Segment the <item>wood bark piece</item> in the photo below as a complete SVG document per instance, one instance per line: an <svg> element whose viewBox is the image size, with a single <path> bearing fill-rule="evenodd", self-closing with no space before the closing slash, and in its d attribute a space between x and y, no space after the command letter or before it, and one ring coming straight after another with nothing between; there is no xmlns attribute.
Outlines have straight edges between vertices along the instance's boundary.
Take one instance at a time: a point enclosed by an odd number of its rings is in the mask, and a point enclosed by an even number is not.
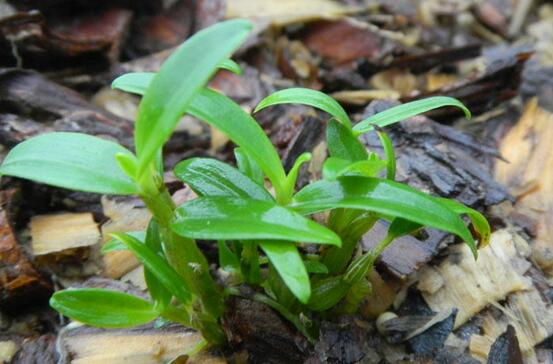
<svg viewBox="0 0 553 364"><path fill-rule="evenodd" d="M14 364L58 364L58 355L55 348L56 340L56 336L52 334L46 334L37 337L33 337L24 339L21 344L21 349L16 354L11 363Z"/></svg>
<svg viewBox="0 0 553 364"><path fill-rule="evenodd" d="M553 135L553 113L546 110L539 106L536 98L528 101L524 112L519 121L505 136L500 143L499 148L506 161L498 161L495 167L495 175L498 181L504 183L517 198L515 206L516 211L537 221L536 237L532 247L533 252L532 257L539 267L546 272L549 278L553 280L553 154L551 150Z"/></svg>
<svg viewBox="0 0 553 364"><path fill-rule="evenodd" d="M171 325L160 328L155 328L151 325L143 326L130 329L100 329L71 324L62 330L58 338L58 345L61 364L101 364L105 363L116 364L132 363L137 364L164 364L194 348L202 339L201 334L177 325ZM212 364L221 364L225 363L224 359L206 352L202 352L185 362L189 364L199 363Z"/></svg>
<svg viewBox="0 0 553 364"><path fill-rule="evenodd" d="M109 234L119 232L145 231L152 215L138 198L114 198L105 196L102 198L103 214L111 219L102 225L101 229L104 242L111 240ZM115 251L104 254L103 258L104 264L104 271L107 276L113 278L119 278L137 267L140 263L130 251Z"/></svg>
<svg viewBox="0 0 553 364"><path fill-rule="evenodd" d="M35 268L31 262L26 256L16 239L4 208L0 208L0 308L15 310L30 304L35 304L47 300L52 291L52 286ZM1 206L4 206L10 198L10 192L3 191L0 195Z"/></svg>
<svg viewBox="0 0 553 364"><path fill-rule="evenodd" d="M499 230L492 234L490 243L487 247L480 249L478 260L475 261L468 247L464 244L451 246L448 256L445 261L434 267L430 266L421 269L418 285L426 302L432 310L437 312L452 308L458 308L459 312L455 322L455 329L461 325L488 305L504 299L511 293L532 288L532 281L523 274L529 269L530 264L517 250L517 244L526 244L522 238L506 230Z"/></svg>
<svg viewBox="0 0 553 364"><path fill-rule="evenodd" d="M487 362L489 364L517 364L523 362L522 355L514 327L509 325L506 331L498 337L491 347Z"/></svg>
<svg viewBox="0 0 553 364"><path fill-rule="evenodd" d="M16 144L38 134L54 131L65 131L78 132L105 137L116 140L128 147L132 145L132 123L91 104L80 95L72 90L52 82L35 72L16 69L0 69L0 102L2 106L0 130L0 143L8 147L12 147Z"/></svg>
<svg viewBox="0 0 553 364"><path fill-rule="evenodd" d="M91 213L61 213L63 214L45 215L40 215L32 218L30 224L33 254L37 256L59 253L72 249L87 247L97 244L100 240L100 233Z"/></svg>
<svg viewBox="0 0 553 364"><path fill-rule="evenodd" d="M0 20L0 64L5 67L10 66L24 67L52 71L58 71L67 68L79 69L80 73L94 69L104 69L117 60L119 56L120 46L130 22L132 14L129 10L118 8L113 8L98 11L94 14L85 14L76 18L72 17L64 19L59 17L53 22L48 21L39 10L18 13Z"/></svg>

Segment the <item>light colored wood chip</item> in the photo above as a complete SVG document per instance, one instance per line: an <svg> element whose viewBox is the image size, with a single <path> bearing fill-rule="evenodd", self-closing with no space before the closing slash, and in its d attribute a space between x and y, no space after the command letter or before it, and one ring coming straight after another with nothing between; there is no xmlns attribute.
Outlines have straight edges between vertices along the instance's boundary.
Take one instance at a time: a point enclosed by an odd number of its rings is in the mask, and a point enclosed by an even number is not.
<svg viewBox="0 0 553 364"><path fill-rule="evenodd" d="M143 265L139 265L138 267L134 269L122 276L120 280L123 282L128 282L132 284L134 286L143 291L144 291L148 288L147 287L144 276L144 269Z"/></svg>
<svg viewBox="0 0 553 364"><path fill-rule="evenodd" d="M549 278L553 280L553 153L551 153L553 137L553 114L539 106L536 98L529 101L521 118L518 122L506 135L500 143L499 150L501 154L508 162L496 161L495 176L498 182L505 184L517 199L515 207L516 211L537 220L536 238L532 246L533 252L532 258L547 274Z"/></svg>
<svg viewBox="0 0 553 364"><path fill-rule="evenodd" d="M33 254L37 256L55 253L70 249L95 245L100 241L100 235L98 227L94 221L92 213L61 213L63 214L45 215L39 215L32 218L30 224L30 228L32 239L32 246Z"/></svg>
<svg viewBox="0 0 553 364"><path fill-rule="evenodd" d="M455 324L455 328L465 322L488 305L503 299L511 293L531 288L531 281L523 275L530 266L529 262L519 254L516 248L516 240L522 240L518 235L506 230L500 230L493 233L490 244L486 247L480 250L478 260L475 261L468 247L464 244L452 246L448 258L438 266L422 268L418 285L425 300L433 311L439 312L455 307L459 309Z"/></svg>
<svg viewBox="0 0 553 364"><path fill-rule="evenodd" d="M4 341L0 342L0 362L3 363L10 363L13 357L18 350L18 348L15 342L11 341Z"/></svg>
<svg viewBox="0 0 553 364"><path fill-rule="evenodd" d="M194 331L177 326L173 326L157 329L152 327L110 330L96 329L72 324L63 331L58 340L58 346L63 361L74 364L125 364L129 363L138 364L163 364L193 349L202 339L201 335ZM187 363L221 364L225 363L224 359L212 355L206 352L201 352L190 359Z"/></svg>

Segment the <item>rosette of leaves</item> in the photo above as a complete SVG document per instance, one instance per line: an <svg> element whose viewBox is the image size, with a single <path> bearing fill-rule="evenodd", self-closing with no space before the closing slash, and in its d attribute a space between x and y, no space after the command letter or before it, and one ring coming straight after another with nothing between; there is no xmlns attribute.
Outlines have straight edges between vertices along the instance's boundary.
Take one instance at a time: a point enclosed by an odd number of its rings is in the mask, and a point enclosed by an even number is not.
<svg viewBox="0 0 553 364"><path fill-rule="evenodd" d="M123 293L99 289L71 289L55 292L50 304L66 316L93 326L104 327L126 327L143 324L161 318L200 330L208 343L223 345L226 339L220 324L225 299L230 295L241 295L241 285L251 286L248 297L265 303L278 311L310 339L316 338L317 328L313 319L317 313L333 314L355 312L361 300L371 292L367 278L377 257L395 238L415 232L423 227L437 228L457 235L477 255L476 241L462 219L463 214L469 217L482 245L487 243L490 230L486 219L479 213L456 202L429 196L395 180L395 158L392 146L382 127L442 106L458 106L470 117L469 111L457 100L446 97L434 97L394 107L353 125L344 109L333 99L321 92L297 88L279 91L262 100L255 111L277 104L300 103L316 107L330 114L326 135L330 157L323 164L323 177L296 192L296 181L301 166L312 158L309 153L301 154L289 172L285 171L276 150L257 122L237 104L223 94L206 87L208 80L220 67L240 74L240 67L228 58L243 42L252 26L245 20L232 20L217 24L192 36L168 58L158 73L132 73L121 76L112 83L114 88L142 95L135 127L135 153L112 141L77 133L51 133L31 138L12 149L0 167L0 174L25 178L59 187L97 193L123 195L135 194L141 197L154 216L146 232L112 234L114 240L104 246L104 250L129 249L144 265L150 300ZM183 114L191 115L224 132L235 145L236 167L214 159L193 158L182 161L175 167L174 174L195 191L199 197L176 207L163 182L162 149ZM196 239L216 241L219 251L219 266L227 275L223 285L217 283L209 269L207 260L198 247ZM371 252L359 253L358 241L380 218L390 222L387 236ZM377 132L384 147L384 158L367 150L357 137L368 132ZM304 244L317 244L318 254L306 254ZM316 222L311 216L327 211L324 223Z"/></svg>

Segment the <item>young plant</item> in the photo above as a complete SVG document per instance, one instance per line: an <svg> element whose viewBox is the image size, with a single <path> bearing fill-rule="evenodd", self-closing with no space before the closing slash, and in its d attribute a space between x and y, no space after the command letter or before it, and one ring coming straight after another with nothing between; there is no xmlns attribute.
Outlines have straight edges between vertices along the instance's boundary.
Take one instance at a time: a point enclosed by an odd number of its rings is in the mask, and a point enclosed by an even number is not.
<svg viewBox="0 0 553 364"><path fill-rule="evenodd" d="M151 301L122 293L95 289L71 289L55 293L50 304L65 315L90 325L104 327L126 327L146 323L160 317L200 330L208 342L221 345L226 341L219 323L228 295L243 295L265 303L279 312L311 340L317 336L316 314L353 313L371 290L367 277L380 253L397 237L413 233L425 226L440 229L456 235L470 247L476 258L476 243L461 217L468 215L483 245L489 240L489 225L481 214L456 202L429 196L395 180L395 158L392 145L382 127L438 107L455 106L470 114L459 101L446 97L434 97L394 107L353 125L347 114L337 102L321 92L305 89L281 90L261 101L256 110L282 103L302 103L324 110L332 116L327 126L327 142L330 156L323 164L323 177L296 192L296 182L301 166L312 158L309 153L302 154L287 174L275 149L257 122L238 105L220 93L204 86L218 67L239 73L239 67L227 58L243 41L252 25L242 19L220 23L193 36L168 59L158 73L134 73L121 76L112 83L114 88L143 95L135 130L136 155L115 143L91 136L72 133L52 133L30 139L16 146L9 154L0 168L1 174L26 178L60 187L107 194L138 194L151 211L153 218L145 233L113 234L114 241L104 246L104 250L129 249L143 262ZM173 172L200 196L176 208L163 184L161 150L182 114L189 114L204 121L223 132L239 147L234 150L238 168L210 158L193 158L181 161ZM217 241L220 269L226 272L224 282L218 285L209 271L208 264L194 239ZM380 219L390 222L387 235L372 251L361 253L358 241ZM377 131L384 148L384 158L366 150L358 138L362 133ZM330 210L323 224L314 221L310 216ZM317 253L306 254L303 244L318 244ZM251 290L243 290L242 285L251 286Z"/></svg>

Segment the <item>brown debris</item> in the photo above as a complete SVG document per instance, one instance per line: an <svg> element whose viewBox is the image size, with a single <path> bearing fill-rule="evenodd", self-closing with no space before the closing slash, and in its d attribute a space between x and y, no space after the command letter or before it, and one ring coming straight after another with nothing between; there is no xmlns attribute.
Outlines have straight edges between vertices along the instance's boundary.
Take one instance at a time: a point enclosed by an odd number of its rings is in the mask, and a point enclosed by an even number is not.
<svg viewBox="0 0 553 364"><path fill-rule="evenodd" d="M16 239L4 208L0 208L0 307L6 309L15 310L28 305L40 303L48 299L52 291L52 285L36 270L31 262L26 256ZM16 191L3 191L1 194L2 205L5 205L15 192Z"/></svg>
<svg viewBox="0 0 553 364"><path fill-rule="evenodd" d="M381 59L382 40L378 35L366 29L362 29L345 20L331 21L322 20L314 22L308 24L303 31L300 38L308 49L335 65L342 65L360 59L366 59L374 63Z"/></svg>
<svg viewBox="0 0 553 364"><path fill-rule="evenodd" d="M127 146L131 146L132 125L130 121L118 117L104 110L89 103L80 95L74 91L52 82L35 72L13 69L2 69L0 73L0 103L3 107L0 129L0 144L10 147L37 134L54 131L65 131L78 132L112 138Z"/></svg>
<svg viewBox="0 0 553 364"><path fill-rule="evenodd" d="M253 363L302 363L306 356L307 342L303 336L290 328L289 323L285 321L271 309L267 306L258 302L240 298L231 297L227 302L227 313L224 319L224 327L229 339L229 343L234 351L246 350L248 354L248 360Z"/></svg>
<svg viewBox="0 0 553 364"><path fill-rule="evenodd" d="M31 68L47 70L59 70L66 67L77 68L81 71L88 70L91 64L100 69L105 68L118 59L122 39L130 22L131 12L124 9L113 8L96 14L57 22L53 25L49 24L41 13L35 10L16 14L10 17L0 20L0 53L3 59L2 66L23 66Z"/></svg>

